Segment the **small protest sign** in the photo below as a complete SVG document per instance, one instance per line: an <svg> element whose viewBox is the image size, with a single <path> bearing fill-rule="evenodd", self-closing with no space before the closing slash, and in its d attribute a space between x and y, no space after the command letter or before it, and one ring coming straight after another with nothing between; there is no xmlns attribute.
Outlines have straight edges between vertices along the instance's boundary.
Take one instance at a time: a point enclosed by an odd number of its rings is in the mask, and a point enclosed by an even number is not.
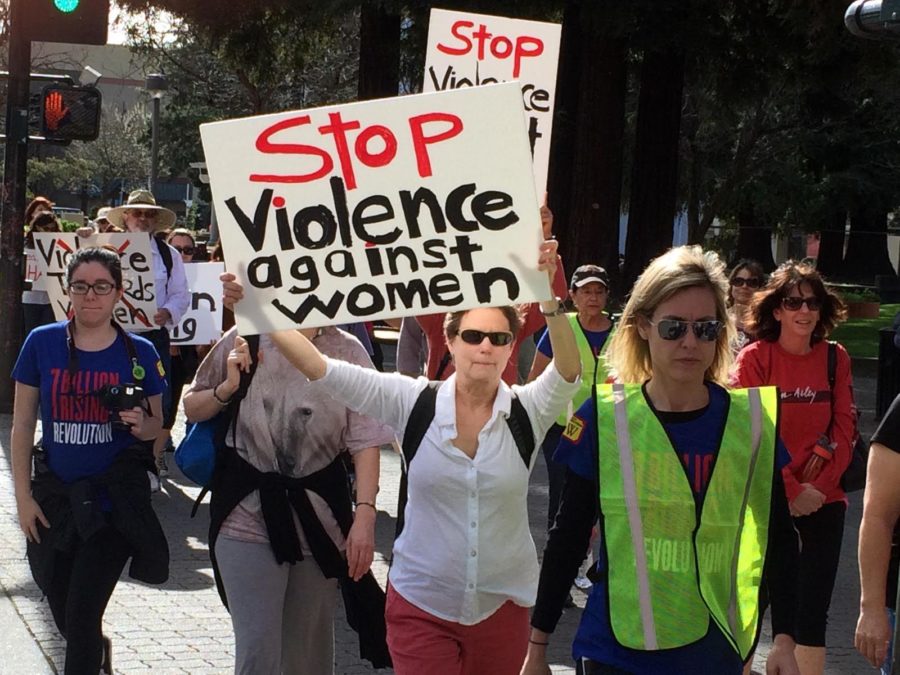
<svg viewBox="0 0 900 675"><path fill-rule="evenodd" d="M122 266L124 295L113 310L113 318L126 330L139 332L157 328L151 321L157 310L154 276L150 247L150 236L145 233L116 233L96 234L84 239L73 233L34 233L35 257L39 271L45 276L47 290L56 320L63 320L71 316L71 309L66 286L66 267L70 258L75 251L83 247L112 246L119 254Z"/></svg>
<svg viewBox="0 0 900 675"><path fill-rule="evenodd" d="M201 133L228 270L235 272L244 284L246 299L236 306L236 321L242 334L263 333L296 326L319 326L539 300L551 295L546 275L536 269L541 233L519 85L512 83L241 119L201 125Z"/></svg>
<svg viewBox="0 0 900 675"><path fill-rule="evenodd" d="M546 191L561 29L559 24L523 20L464 12L432 9L430 14L423 91L441 91L514 80L519 80L522 100L527 118L528 134L533 157L536 194L540 196Z"/></svg>
<svg viewBox="0 0 900 675"><path fill-rule="evenodd" d="M36 291L46 291L45 279L38 266L34 250L32 249L26 249L26 264L24 280L31 282L31 290Z"/></svg>
<svg viewBox="0 0 900 675"><path fill-rule="evenodd" d="M179 324L173 328L170 334L171 343L176 346L209 344L221 337L223 316L221 300L223 292L219 277L224 271L224 263L189 263L184 266L188 287L191 292L191 303Z"/></svg>

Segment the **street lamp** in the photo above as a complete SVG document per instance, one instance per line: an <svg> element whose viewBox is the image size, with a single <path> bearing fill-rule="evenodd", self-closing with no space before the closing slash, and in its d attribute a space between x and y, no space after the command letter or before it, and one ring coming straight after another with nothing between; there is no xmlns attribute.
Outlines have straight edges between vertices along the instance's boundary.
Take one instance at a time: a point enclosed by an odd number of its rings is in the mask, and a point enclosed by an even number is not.
<svg viewBox="0 0 900 675"><path fill-rule="evenodd" d="M151 162L151 170L149 182L149 188L155 197L158 173L159 161L159 124L160 102L164 93L168 88L168 83L164 74L157 73L148 75L145 82L145 88L152 98L152 125Z"/></svg>

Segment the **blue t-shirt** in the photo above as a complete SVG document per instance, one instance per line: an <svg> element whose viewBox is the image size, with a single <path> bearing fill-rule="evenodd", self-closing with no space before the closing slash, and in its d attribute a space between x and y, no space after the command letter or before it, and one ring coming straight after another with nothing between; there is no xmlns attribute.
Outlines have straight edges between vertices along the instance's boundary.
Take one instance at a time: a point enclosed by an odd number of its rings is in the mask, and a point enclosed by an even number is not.
<svg viewBox="0 0 900 675"><path fill-rule="evenodd" d="M616 643L610 624L606 584L601 580L593 585L573 644L574 659L586 658L605 664L647 675L671 675L700 673L739 674L743 670L740 658L711 618L706 636L697 642L675 649L648 651L629 649ZM696 497L701 497L707 486L711 467L717 453L726 417L728 393L718 385L707 383L710 395L709 406L695 413L657 413L676 451L681 458L685 471ZM584 478L595 482L598 441L596 430L596 411L593 399L588 399L575 415L586 423L576 443L563 435L554 458ZM790 456L779 439L777 447L777 463L780 469L790 463ZM607 568L605 550L601 545L596 567L602 574ZM666 421L670 416L682 421Z"/></svg>
<svg viewBox="0 0 900 675"><path fill-rule="evenodd" d="M604 331L591 331L587 330L582 327L582 331L586 337L596 359L611 331L611 328ZM549 337L549 333L545 329L537 345L537 350L552 360L553 354L552 345Z"/></svg>
<svg viewBox="0 0 900 675"><path fill-rule="evenodd" d="M110 422L110 413L96 392L106 385L136 383L142 386L145 396L160 394L164 387L164 371L156 350L148 340L131 334L139 363L145 370L144 381L136 382L127 348L121 335L106 349L95 352L77 350L77 374L73 381L68 369L67 321L39 327L31 332L24 343L13 371L15 381L40 389L40 410L43 432L42 444L46 451L50 469L66 483L99 474L107 470L119 452L138 441L130 432L113 428Z"/></svg>

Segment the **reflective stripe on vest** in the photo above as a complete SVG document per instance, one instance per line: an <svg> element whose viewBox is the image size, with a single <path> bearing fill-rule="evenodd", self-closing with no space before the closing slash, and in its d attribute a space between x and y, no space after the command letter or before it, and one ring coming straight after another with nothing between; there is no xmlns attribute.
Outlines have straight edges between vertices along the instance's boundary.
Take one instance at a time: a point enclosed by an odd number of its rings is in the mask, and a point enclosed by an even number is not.
<svg viewBox="0 0 900 675"><path fill-rule="evenodd" d="M646 402L640 385L598 385L597 390L600 504L604 522L603 541L609 562L608 581L610 621L616 640L625 647L643 650L673 649L701 640L708 632L710 615L742 659L747 657L756 639L759 623L759 590L766 550L775 456L777 398L774 387L729 391L730 403L722 441L710 475L698 525L697 503L681 461L663 427Z"/></svg>
<svg viewBox="0 0 900 675"><path fill-rule="evenodd" d="M567 317L575 337L582 368L580 386L577 392L557 419L556 423L565 427L570 418L591 395L593 387L597 384L605 382L608 376L608 372L602 360L611 341L614 326L611 324L605 341L596 357L583 329L577 318L577 313L567 313Z"/></svg>

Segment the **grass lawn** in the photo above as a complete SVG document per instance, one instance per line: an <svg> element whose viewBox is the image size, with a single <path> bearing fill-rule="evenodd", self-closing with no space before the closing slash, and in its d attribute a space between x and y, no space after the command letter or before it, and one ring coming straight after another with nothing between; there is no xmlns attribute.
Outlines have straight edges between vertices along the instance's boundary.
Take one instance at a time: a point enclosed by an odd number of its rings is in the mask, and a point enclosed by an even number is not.
<svg viewBox="0 0 900 675"><path fill-rule="evenodd" d="M880 309L880 316L876 319L851 319L842 324L831 334L830 339L840 342L848 351L852 357L866 357L877 358L878 352L879 337L878 332L880 328L891 326L895 315L900 309L900 304L881 304Z"/></svg>

